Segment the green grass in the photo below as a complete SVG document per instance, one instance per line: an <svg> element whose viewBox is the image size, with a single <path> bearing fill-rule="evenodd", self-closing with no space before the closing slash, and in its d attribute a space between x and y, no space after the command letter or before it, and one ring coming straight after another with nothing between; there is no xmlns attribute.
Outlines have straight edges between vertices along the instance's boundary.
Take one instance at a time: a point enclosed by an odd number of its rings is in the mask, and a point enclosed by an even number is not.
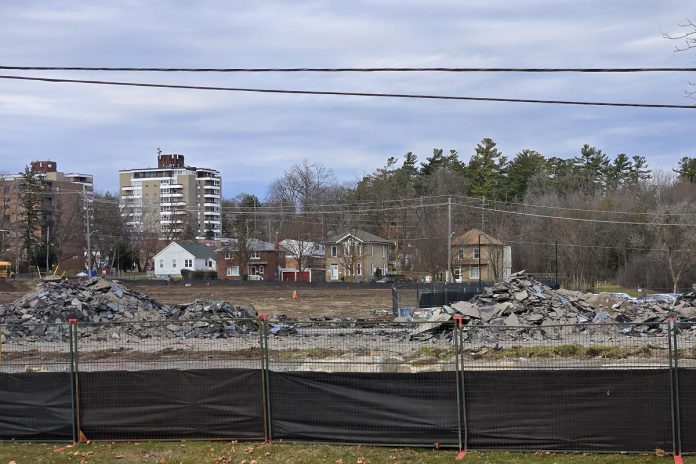
<svg viewBox="0 0 696 464"><path fill-rule="evenodd" d="M180 464L289 464L312 464L316 463L341 464L368 464L391 463L434 464L454 463L456 455L455 450L322 445L310 444L274 444L215 442L144 442L120 443L94 443L71 446L46 444L0 444L0 463L4 463L87 464L127 463ZM629 455L619 454L561 454L547 453L471 452L460 462L478 464L500 464L515 463L519 464L586 463L608 464L659 463L665 464L673 462L671 456L658 456L654 453ZM686 457L683 462L694 463L696 458Z"/></svg>
<svg viewBox="0 0 696 464"><path fill-rule="evenodd" d="M507 348L485 348L474 351L463 352L474 359L492 359L499 360L509 358L582 358L589 359L593 358L610 359L645 358L651 358L665 356L665 349L651 345L637 347L613 345L600 345L586 346L574 344L562 344L564 345L514 346Z"/></svg>
<svg viewBox="0 0 696 464"><path fill-rule="evenodd" d="M614 284L604 284L600 285L596 285L595 289L597 293L605 292L614 293L626 293L633 297L640 297L645 295L645 293L640 293L635 289L631 288L627 288Z"/></svg>

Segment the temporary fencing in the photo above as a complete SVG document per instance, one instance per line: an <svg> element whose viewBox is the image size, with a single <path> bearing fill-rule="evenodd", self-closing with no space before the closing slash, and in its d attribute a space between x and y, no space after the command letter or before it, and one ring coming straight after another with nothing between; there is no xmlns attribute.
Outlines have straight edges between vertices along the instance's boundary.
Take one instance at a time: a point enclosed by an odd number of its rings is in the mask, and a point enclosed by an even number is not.
<svg viewBox="0 0 696 464"><path fill-rule="evenodd" d="M262 318L189 321L1 325L3 337L0 367L0 440L43 440L254 439L270 441L312 441L506 450L641 451L696 452L696 333L688 323L543 325L539 326L467 326L460 320L441 322L308 321L304 322L271 321Z"/></svg>

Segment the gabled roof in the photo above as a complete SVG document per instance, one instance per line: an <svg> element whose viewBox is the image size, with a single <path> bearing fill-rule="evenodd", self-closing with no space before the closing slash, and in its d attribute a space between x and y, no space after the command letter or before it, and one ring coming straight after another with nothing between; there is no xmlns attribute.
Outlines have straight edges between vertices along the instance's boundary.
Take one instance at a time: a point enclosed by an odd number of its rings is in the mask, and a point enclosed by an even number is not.
<svg viewBox="0 0 696 464"><path fill-rule="evenodd" d="M352 236L364 243L373 243L390 244L391 241L380 237L360 229L355 229L357 230L347 231L342 233L336 234L326 239L324 242L328 244L338 243L349 236Z"/></svg>
<svg viewBox="0 0 696 464"><path fill-rule="evenodd" d="M452 239L452 245L454 246L479 245L479 235L480 237L480 243L483 245L504 246L505 244L499 240L485 233L478 229L471 229L465 233Z"/></svg>
<svg viewBox="0 0 696 464"><path fill-rule="evenodd" d="M216 259L215 250L202 244L194 242L173 242L175 243L183 248L190 253L196 258L205 259Z"/></svg>

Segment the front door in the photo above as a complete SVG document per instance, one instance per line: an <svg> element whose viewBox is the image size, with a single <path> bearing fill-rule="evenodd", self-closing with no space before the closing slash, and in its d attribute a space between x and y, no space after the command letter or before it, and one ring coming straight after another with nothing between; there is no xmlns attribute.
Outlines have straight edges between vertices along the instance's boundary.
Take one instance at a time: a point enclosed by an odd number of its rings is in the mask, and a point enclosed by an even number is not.
<svg viewBox="0 0 696 464"><path fill-rule="evenodd" d="M331 266L331 279L334 280L338 280L339 276L338 271L338 265L334 264L332 265Z"/></svg>

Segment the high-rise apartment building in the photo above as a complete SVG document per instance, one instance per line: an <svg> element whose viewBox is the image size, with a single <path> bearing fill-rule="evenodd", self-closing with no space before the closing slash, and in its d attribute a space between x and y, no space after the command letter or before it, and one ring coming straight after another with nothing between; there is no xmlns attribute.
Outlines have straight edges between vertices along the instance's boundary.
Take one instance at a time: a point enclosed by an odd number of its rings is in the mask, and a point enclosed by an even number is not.
<svg viewBox="0 0 696 464"><path fill-rule="evenodd" d="M184 165L184 155L176 154L158 154L158 168L129 169L119 171L120 197L121 208L130 226L141 228L145 231L156 233L163 239L172 240L192 232L198 237L220 238L221 234L221 176L217 170Z"/></svg>
<svg viewBox="0 0 696 464"><path fill-rule="evenodd" d="M60 270L85 270L86 239L85 232L85 192L93 192L93 176L88 174L68 173L59 172L55 160L31 161L29 169L39 183L37 192L23 192L24 174L6 175L0 177L1 188L0 193L0 258L16 262L29 263L43 269L48 260L50 265L57 264ZM48 245L51 253L42 252L47 258L28 255L37 251L22 249L23 236L27 231L25 203L22 199L23 195L36 195L34 206L36 217L32 233L37 243L36 247Z"/></svg>

